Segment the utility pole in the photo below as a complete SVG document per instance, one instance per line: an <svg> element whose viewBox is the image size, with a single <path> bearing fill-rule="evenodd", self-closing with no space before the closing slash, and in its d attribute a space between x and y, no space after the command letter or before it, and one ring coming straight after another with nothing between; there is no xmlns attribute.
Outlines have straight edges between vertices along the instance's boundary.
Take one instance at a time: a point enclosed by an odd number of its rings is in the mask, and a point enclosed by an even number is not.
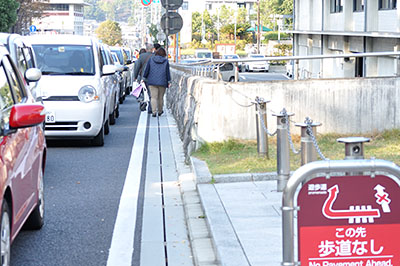
<svg viewBox="0 0 400 266"><path fill-rule="evenodd" d="M164 1L166 2L166 33L165 31L166 35L166 48L167 60L169 59L169 55L168 51L169 45L169 13L168 15L169 11L169 5L168 0Z"/></svg>
<svg viewBox="0 0 400 266"><path fill-rule="evenodd" d="M260 29L260 0L257 0L257 28L258 26L257 31L257 53L260 54L260 34L261 36Z"/></svg>

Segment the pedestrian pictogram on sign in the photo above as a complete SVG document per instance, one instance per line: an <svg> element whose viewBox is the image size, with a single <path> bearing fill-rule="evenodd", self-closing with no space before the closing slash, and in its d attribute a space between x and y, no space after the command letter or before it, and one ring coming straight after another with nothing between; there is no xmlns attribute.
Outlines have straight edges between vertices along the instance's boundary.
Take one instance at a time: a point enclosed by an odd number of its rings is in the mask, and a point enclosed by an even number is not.
<svg viewBox="0 0 400 266"><path fill-rule="evenodd" d="M29 28L30 32L36 32L37 29L35 25L31 25Z"/></svg>
<svg viewBox="0 0 400 266"><path fill-rule="evenodd" d="M400 187L394 180L386 176L380 175L373 178L366 176L347 176L326 178L320 177L312 179L303 186L298 195L298 205L300 209L298 213L298 235L299 257L301 265L314 266L333 266L340 265L369 266L390 266L399 265L400 259L400 250L396 240L400 238Z"/></svg>
<svg viewBox="0 0 400 266"><path fill-rule="evenodd" d="M141 3L145 6L149 6L152 2L152 0L141 0Z"/></svg>

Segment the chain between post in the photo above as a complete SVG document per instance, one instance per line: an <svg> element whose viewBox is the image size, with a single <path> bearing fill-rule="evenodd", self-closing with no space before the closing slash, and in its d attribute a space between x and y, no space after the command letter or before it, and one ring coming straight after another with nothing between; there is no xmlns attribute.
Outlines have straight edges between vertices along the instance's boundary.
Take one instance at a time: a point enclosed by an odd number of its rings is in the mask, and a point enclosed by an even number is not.
<svg viewBox="0 0 400 266"><path fill-rule="evenodd" d="M293 141L291 136L290 127L290 121L288 115L285 108L284 110L283 108L282 113L284 115L287 125L287 129L288 139L292 150L294 154L299 154L301 152L301 148L298 150L295 149Z"/></svg>
<svg viewBox="0 0 400 266"><path fill-rule="evenodd" d="M266 112L262 112L260 108L259 107L259 112L260 122L264 131L265 131L265 133L272 137L273 135L274 137L277 133L277 129L275 132L271 133L270 133L268 129L266 128L265 123L263 116Z"/></svg>
<svg viewBox="0 0 400 266"><path fill-rule="evenodd" d="M312 126L313 120L312 120L308 117L306 117L305 122L306 125L307 123L307 133L311 138L314 146L321 159L326 160L330 160L324 156L320 149L315 136L314 137Z"/></svg>

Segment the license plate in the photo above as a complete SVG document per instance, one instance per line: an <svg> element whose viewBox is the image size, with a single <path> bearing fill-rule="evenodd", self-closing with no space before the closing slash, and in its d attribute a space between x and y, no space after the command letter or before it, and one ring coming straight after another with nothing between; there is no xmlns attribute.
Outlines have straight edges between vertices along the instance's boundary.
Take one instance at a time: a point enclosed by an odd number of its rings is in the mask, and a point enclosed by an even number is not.
<svg viewBox="0 0 400 266"><path fill-rule="evenodd" d="M46 121L44 122L49 123L55 123L56 121L56 117L54 112L47 112L46 115Z"/></svg>

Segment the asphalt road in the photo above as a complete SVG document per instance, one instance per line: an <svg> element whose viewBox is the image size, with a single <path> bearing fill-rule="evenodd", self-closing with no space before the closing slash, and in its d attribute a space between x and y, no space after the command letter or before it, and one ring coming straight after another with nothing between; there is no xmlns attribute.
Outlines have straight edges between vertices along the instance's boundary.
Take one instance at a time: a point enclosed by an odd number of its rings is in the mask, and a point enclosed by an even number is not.
<svg viewBox="0 0 400 266"><path fill-rule="evenodd" d="M140 114L138 105L132 97L128 97L122 106L120 104L120 116L111 128L110 133L105 139L105 147L92 147L81 141L54 141L48 142L48 151L47 162L44 179L45 183L45 225L40 231L21 231L12 246L12 266L37 266L72 266L89 265L97 266L106 265L120 198L127 170L139 116Z"/></svg>

